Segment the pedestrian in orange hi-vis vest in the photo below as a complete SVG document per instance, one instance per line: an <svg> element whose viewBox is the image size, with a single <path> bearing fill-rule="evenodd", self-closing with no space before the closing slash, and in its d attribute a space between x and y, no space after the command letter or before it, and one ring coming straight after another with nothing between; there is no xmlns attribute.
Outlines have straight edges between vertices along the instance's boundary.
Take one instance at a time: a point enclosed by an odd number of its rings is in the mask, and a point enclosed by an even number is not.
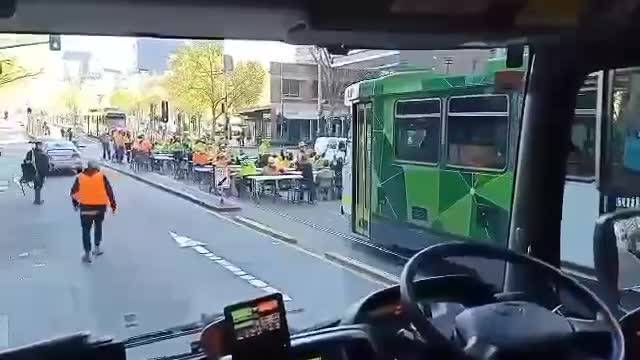
<svg viewBox="0 0 640 360"><path fill-rule="evenodd" d="M104 254L100 247L102 239L102 224L108 205L114 214L116 210L116 203L112 188L107 178L100 169L96 161L90 160L85 170L77 176L71 190L71 195L74 208L76 211L80 210L80 214L84 252L82 261L86 263L91 263L91 228L94 227L94 244L93 255L98 256Z"/></svg>

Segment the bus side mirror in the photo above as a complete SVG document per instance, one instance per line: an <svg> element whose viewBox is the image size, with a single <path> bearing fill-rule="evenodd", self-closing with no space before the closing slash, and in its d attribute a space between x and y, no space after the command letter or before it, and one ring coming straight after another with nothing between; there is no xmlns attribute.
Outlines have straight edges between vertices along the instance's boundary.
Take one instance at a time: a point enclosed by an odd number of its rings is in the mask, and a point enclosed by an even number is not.
<svg viewBox="0 0 640 360"><path fill-rule="evenodd" d="M640 209L622 209L600 216L595 223L593 243L594 265L599 287L598 295L608 306L613 313L618 316L622 314L620 293L640 291L640 253L638 247L640 240Z"/></svg>

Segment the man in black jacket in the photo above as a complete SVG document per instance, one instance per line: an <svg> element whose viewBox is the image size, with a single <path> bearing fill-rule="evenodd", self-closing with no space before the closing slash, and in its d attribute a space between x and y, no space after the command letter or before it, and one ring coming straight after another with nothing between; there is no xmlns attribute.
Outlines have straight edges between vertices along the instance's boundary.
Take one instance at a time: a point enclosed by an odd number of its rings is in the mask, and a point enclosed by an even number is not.
<svg viewBox="0 0 640 360"><path fill-rule="evenodd" d="M41 191L49 171L49 158L47 154L45 154L42 148L42 142L36 141L33 148L25 155L24 163L32 165L35 170L35 175L33 179L35 197L34 204L40 205L44 202L41 198Z"/></svg>

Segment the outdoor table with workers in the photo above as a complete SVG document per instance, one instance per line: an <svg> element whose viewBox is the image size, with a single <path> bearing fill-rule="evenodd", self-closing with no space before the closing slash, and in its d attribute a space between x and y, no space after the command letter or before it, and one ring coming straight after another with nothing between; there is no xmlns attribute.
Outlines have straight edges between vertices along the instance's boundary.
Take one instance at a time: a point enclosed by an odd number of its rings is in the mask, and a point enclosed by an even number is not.
<svg viewBox="0 0 640 360"><path fill-rule="evenodd" d="M152 171L167 175L172 175L176 179L196 183L201 190L221 195L247 197L259 202L263 197L271 197L273 201L284 199L292 203L313 203L319 198L327 200L340 198L342 186L342 157L330 161L300 143L295 151L281 149L279 153L269 153L270 146L267 140L263 140L259 148L257 157L248 157L241 148L232 150L222 140L218 143L206 138L191 139L174 136L168 140L154 142L140 134L131 145L131 155L126 157L134 171ZM115 132L119 138L116 144L124 144L128 136L126 131ZM116 150L118 160L126 158Z"/></svg>

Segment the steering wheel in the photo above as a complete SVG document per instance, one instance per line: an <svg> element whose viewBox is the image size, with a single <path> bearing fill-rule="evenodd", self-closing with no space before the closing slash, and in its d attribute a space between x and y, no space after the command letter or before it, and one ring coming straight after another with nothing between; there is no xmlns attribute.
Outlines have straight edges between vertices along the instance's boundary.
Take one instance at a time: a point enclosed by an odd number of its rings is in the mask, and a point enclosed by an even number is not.
<svg viewBox="0 0 640 360"><path fill-rule="evenodd" d="M567 349L603 345L596 351L606 353L606 360L622 360L624 356L624 338L620 327L614 317L601 300L587 288L559 270L540 260L505 249L485 245L462 242L449 242L431 246L415 254L406 264L401 274L400 285L401 302L404 312L419 334L426 343L449 351L455 356L464 359L494 359L509 354L524 354L543 349ZM493 260L498 260L526 266L541 276L545 275L556 288L566 289L570 295L595 314L595 320L586 320L567 318L532 302L520 301L499 301L468 308L456 316L456 337L450 339L437 330L424 313L417 302L414 283L415 276L421 265L434 261L439 261L449 257L474 257ZM441 294L446 298L448 294Z"/></svg>

